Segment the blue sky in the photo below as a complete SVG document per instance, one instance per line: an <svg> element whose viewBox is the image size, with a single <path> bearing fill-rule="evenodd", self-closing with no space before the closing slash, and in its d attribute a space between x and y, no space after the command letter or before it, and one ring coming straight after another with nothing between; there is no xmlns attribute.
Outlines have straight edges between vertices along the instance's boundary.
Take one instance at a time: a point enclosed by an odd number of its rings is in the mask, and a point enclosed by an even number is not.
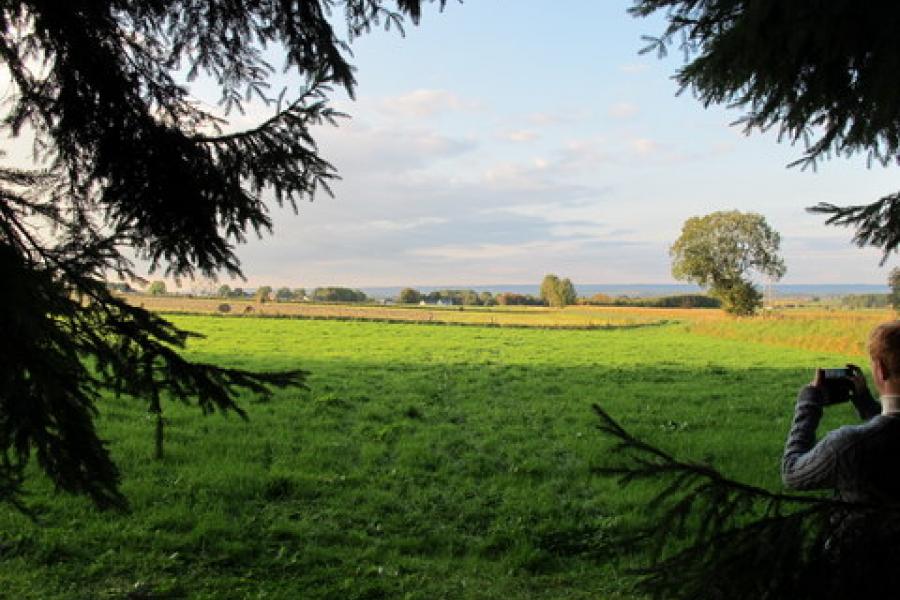
<svg viewBox="0 0 900 600"><path fill-rule="evenodd" d="M531 0L469 0L461 5L451 0L443 13L427 8L420 27L407 26L405 38L379 29L353 43L359 85L355 102L336 91L333 105L353 116L338 127L317 129L322 155L337 167L343 179L334 186L335 198L324 195L300 206L299 214L274 208L275 234L240 247L239 253L249 285L304 286L452 285L538 282L549 271L582 283L672 283L668 250L687 218L722 209L760 212L782 236L782 252L788 268L784 283L883 283L896 259L879 268L879 252L851 246L849 230L824 227L822 218L803 209L820 201L842 204L868 203L897 189L893 168L867 168L864 158L824 162L816 172L785 168L803 149L777 142L775 134L745 136L729 124L740 114L717 107L706 109L688 93L679 96L671 77L682 61L677 50L665 59L639 55L643 35L660 32L661 20L637 20L626 14L629 0L571 0L559 3ZM250 118L266 115L250 110Z"/></svg>

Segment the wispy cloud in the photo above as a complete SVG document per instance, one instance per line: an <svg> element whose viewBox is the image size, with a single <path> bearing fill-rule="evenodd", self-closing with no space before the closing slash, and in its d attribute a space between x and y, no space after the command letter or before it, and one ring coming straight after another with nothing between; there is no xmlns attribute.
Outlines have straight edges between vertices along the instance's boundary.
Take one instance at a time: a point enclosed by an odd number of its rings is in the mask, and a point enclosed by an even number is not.
<svg viewBox="0 0 900 600"><path fill-rule="evenodd" d="M534 254L539 254L543 256L564 254L575 252L582 246L583 240L539 240L513 244L495 244L491 243L472 245L457 245L451 244L413 249L409 253L416 256L453 260L482 260L519 257Z"/></svg>
<svg viewBox="0 0 900 600"><path fill-rule="evenodd" d="M627 63L619 66L619 70L624 73L629 74L636 74L644 72L649 69L649 65L645 63Z"/></svg>
<svg viewBox="0 0 900 600"><path fill-rule="evenodd" d="M553 237L574 238L607 239L612 238L610 228L599 224L583 223L576 223L574 224L563 224L551 226L548 231Z"/></svg>
<svg viewBox="0 0 900 600"><path fill-rule="evenodd" d="M541 188L551 185L543 175L549 165L548 161L541 157L534 157L528 162L505 162L492 165L482 171L482 183L495 187L530 188Z"/></svg>
<svg viewBox="0 0 900 600"><path fill-rule="evenodd" d="M608 227L608 221L614 211L609 204L596 198L588 200L558 201L503 206L484 209L478 214L498 216L508 215L527 218L554 225L549 231L551 235L563 237L570 235L580 237L589 236L593 237L602 233L611 234L612 230Z"/></svg>
<svg viewBox="0 0 900 600"><path fill-rule="evenodd" d="M655 154L659 151L660 145L655 141L651 139L642 137L630 140L629 147L637 154L643 156L647 156Z"/></svg>
<svg viewBox="0 0 900 600"><path fill-rule="evenodd" d="M619 102L609 107L608 114L611 116L618 119L625 119L630 118L638 114L639 110L638 106L629 102Z"/></svg>
<svg viewBox="0 0 900 600"><path fill-rule="evenodd" d="M482 108L481 103L471 99L467 99L449 91L430 89L419 89L402 95L386 98L382 100L379 106L380 111L395 116L431 117L439 113L451 111L474 111Z"/></svg>
<svg viewBox="0 0 900 600"><path fill-rule="evenodd" d="M450 219L438 217L419 217L417 218L397 219L393 220L387 219L381 219L357 222L329 223L320 227L321 230L331 233L339 233L343 234L354 233L389 233L413 230L435 225L447 223Z"/></svg>
<svg viewBox="0 0 900 600"><path fill-rule="evenodd" d="M321 154L336 164L343 178L354 177L375 171L398 174L424 168L439 160L460 156L477 148L478 143L475 139L453 137L428 129L370 127L356 120L337 129L324 127L319 135Z"/></svg>
<svg viewBox="0 0 900 600"><path fill-rule="evenodd" d="M533 112L527 116L527 121L533 125L542 127L566 125L574 124L587 119L589 115L587 111L583 110L571 110L545 111Z"/></svg>
<svg viewBox="0 0 900 600"><path fill-rule="evenodd" d="M536 140L540 137L538 133L532 130L523 129L521 130L509 131L502 134L501 139L511 142L518 143L527 143Z"/></svg>

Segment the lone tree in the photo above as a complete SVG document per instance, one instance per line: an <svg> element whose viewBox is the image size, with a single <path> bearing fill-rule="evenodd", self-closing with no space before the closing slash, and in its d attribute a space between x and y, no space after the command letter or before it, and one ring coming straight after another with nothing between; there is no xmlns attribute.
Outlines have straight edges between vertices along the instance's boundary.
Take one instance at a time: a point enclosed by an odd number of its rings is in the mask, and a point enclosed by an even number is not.
<svg viewBox="0 0 900 600"><path fill-rule="evenodd" d="M311 128L339 117L326 103L330 85L342 86L351 96L356 85L347 42L376 26L399 26L405 16L417 23L424 0L308 0L300 2L200 0L64 1L11 0L0 6L0 60L10 80L0 127L4 135L32 136L39 163L34 170L0 168L0 274L7 285L0 297L0 328L5 338L0 350L0 498L15 501L31 456L61 490L86 494L99 506L123 506L118 472L92 423L103 388L141 399L160 417L162 396L197 404L204 414L218 410L243 413L234 401L241 388L267 394L270 386L302 383L302 372L261 374L187 361L177 352L190 335L160 317L115 298L103 281L113 274L127 281L138 277L122 249L129 248L169 278L242 274L234 249L250 234L264 234L272 228L265 197L294 208L337 177L334 169L318 152ZM250 99L269 109L269 116L243 131L228 127L227 117ZM218 88L221 110L214 114L192 95L191 82L199 78ZM285 71L299 83L292 89L271 89L274 75ZM279 52L284 62L276 67L264 60L263 47ZM337 12L348 26L345 37L334 30ZM158 442L164 421L157 419Z"/></svg>
<svg viewBox="0 0 900 600"><path fill-rule="evenodd" d="M553 307L563 307L567 305L572 304L577 300L577 293L570 279L566 278L560 279L554 274L548 274L543 278L540 288L540 296L546 305Z"/></svg>
<svg viewBox="0 0 900 600"><path fill-rule="evenodd" d="M565 278L560 281L559 290L559 294L562 300L563 306L574 304L577 300L577 293L574 285L569 278Z"/></svg>
<svg viewBox="0 0 900 600"><path fill-rule="evenodd" d="M775 128L783 139L805 143L805 154L793 164L811 168L824 158L865 153L870 161L886 165L900 161L900 86L896 85L897 66L900 62L900 46L895 42L900 21L900 3L867 3L856 0L829 0L825 2L789 2L777 0L634 0L630 13L641 18L662 11L669 24L658 37L652 37L646 50L664 55L672 45L683 51L687 61L674 77L683 89L691 90L704 105L722 104L746 110L738 121L748 132ZM882 264L900 244L900 191L868 204L841 207L821 202L809 211L828 215L827 224L855 227L854 241L859 247L870 245L883 250Z"/></svg>
<svg viewBox="0 0 900 600"><path fill-rule="evenodd" d="M721 300L726 311L738 315L752 314L761 304L761 295L748 278L749 273L753 271L777 280L784 275L786 268L778 253L781 237L766 222L763 216L755 213L742 213L738 211L720 211L701 217L690 218L684 224L680 236L669 250L673 259L672 272L676 279L691 281L709 289L711 294Z"/></svg>
<svg viewBox="0 0 900 600"><path fill-rule="evenodd" d="M265 303L269 301L272 296L273 290L271 286L266 285L258 288L257 289L254 295L257 302L261 303Z"/></svg>
<svg viewBox="0 0 900 600"><path fill-rule="evenodd" d="M888 283L891 290L889 297L890 305L896 310L900 310L900 268L896 267L889 272Z"/></svg>
<svg viewBox="0 0 900 600"><path fill-rule="evenodd" d="M167 293L167 289L166 285L164 281L157 280L150 283L147 289L147 293L155 296L160 295L164 295Z"/></svg>

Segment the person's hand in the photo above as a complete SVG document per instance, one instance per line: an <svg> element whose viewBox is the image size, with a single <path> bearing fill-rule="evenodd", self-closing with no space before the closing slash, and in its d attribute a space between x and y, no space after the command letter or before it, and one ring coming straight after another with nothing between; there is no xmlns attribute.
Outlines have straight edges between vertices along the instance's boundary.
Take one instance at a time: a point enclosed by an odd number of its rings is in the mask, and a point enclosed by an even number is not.
<svg viewBox="0 0 900 600"><path fill-rule="evenodd" d="M825 377L823 369L819 368L816 368L814 377L810 385L823 391L825 391Z"/></svg>
<svg viewBox="0 0 900 600"><path fill-rule="evenodd" d="M854 392L854 397L860 397L861 395L865 395L868 390L866 379L860 367L852 364L847 364L847 368L851 371L850 379L853 384Z"/></svg>
<svg viewBox="0 0 900 600"><path fill-rule="evenodd" d="M814 377L810 385L812 387L818 391L819 395L818 402L823 406L829 404L829 393L828 388L825 382L825 375L823 369L819 368L816 368Z"/></svg>

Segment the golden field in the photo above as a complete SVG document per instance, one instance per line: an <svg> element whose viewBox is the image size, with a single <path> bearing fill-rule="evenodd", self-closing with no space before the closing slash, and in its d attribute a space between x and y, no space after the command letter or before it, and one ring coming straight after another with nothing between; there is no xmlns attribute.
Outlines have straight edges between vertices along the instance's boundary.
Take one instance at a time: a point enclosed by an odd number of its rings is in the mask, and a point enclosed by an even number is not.
<svg viewBox="0 0 900 600"><path fill-rule="evenodd" d="M548 328L597 328L668 324L683 328L690 333L718 338L744 340L772 345L863 356L868 332L879 323L896 318L894 311L878 309L843 310L822 308L775 308L753 317L737 318L715 309L572 306L561 309L519 306L465 307L350 305L291 302L257 302L251 299L244 300L166 296L128 295L128 301L157 312L201 314L245 315L290 318L366 320ZM218 308L225 303L231 309L225 314Z"/></svg>

